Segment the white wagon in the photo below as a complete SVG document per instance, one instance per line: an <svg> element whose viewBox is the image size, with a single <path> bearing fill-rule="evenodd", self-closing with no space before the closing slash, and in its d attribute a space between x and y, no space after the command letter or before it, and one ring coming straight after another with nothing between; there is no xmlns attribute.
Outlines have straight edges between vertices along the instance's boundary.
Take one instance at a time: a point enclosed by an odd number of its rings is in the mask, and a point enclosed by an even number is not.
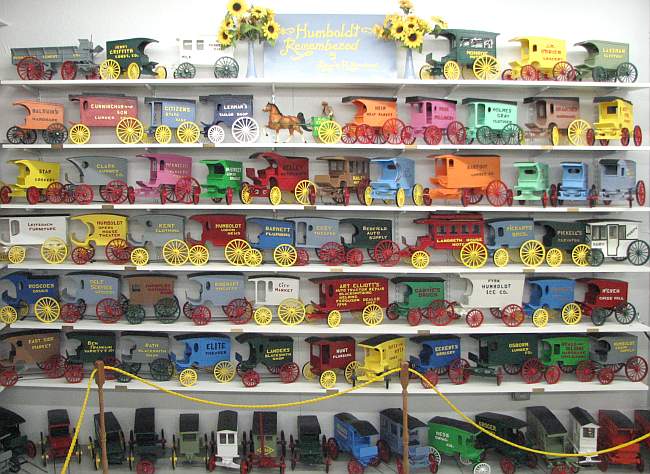
<svg viewBox="0 0 650 474"><path fill-rule="evenodd" d="M304 303L300 299L300 280L298 277L278 276L254 276L249 278L248 282L253 288L253 301L256 308L252 317L258 325L267 325L271 323L272 319L272 312L269 307L277 307L277 313L279 318L284 324L291 325L298 324L304 320L306 311Z"/></svg>
<svg viewBox="0 0 650 474"><path fill-rule="evenodd" d="M28 247L39 247L42 258L48 263L57 264L63 262L67 256L68 249L67 244L67 222L68 216L62 215L32 215L28 216L12 216L0 218L0 246L3 257L15 264L21 263L26 259Z"/></svg>
<svg viewBox="0 0 650 474"><path fill-rule="evenodd" d="M179 55L179 64L174 70L174 79L187 79L196 77L197 67L213 67L214 76L217 78L237 78L239 71L239 65L233 56L233 51L231 47L222 51L215 35L202 35L200 36L192 36L177 39Z"/></svg>
<svg viewBox="0 0 650 474"><path fill-rule="evenodd" d="M605 258L611 258L617 261L627 261L636 266L645 265L650 258L650 247L647 242L639 239L639 227L640 221L617 219L609 219L607 220L590 220L585 222L586 228L586 240L591 249L590 262L592 266L598 266L602 264Z"/></svg>
<svg viewBox="0 0 650 474"><path fill-rule="evenodd" d="M584 409L579 407L574 407L568 410L570 415L569 420L568 440L574 453L584 452L582 453L589 453L598 451L597 442L599 426L591 414ZM592 465L600 462L599 456L591 456L578 459L579 464L583 464Z"/></svg>
<svg viewBox="0 0 650 474"><path fill-rule="evenodd" d="M213 471L217 466L227 468L240 470L240 466L236 462L239 458L237 428L238 430L238 417L237 412L229 410L219 411L218 417L216 437L213 432L213 441L212 445L213 453L208 464L208 471Z"/></svg>

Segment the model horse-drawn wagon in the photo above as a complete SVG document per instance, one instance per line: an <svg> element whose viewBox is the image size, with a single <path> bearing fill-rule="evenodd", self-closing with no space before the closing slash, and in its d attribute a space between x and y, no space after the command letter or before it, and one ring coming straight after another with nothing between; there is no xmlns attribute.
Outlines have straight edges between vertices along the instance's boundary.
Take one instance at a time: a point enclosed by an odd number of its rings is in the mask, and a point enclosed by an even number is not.
<svg viewBox="0 0 650 474"><path fill-rule="evenodd" d="M127 96L123 94L86 93L70 95L68 100L79 103L79 122L73 123L69 129L70 141L74 144L85 144L91 139L91 127L108 128L114 128L117 137L122 143L131 144L140 142L144 136L144 128L138 119L138 98L133 96Z"/></svg>
<svg viewBox="0 0 650 474"><path fill-rule="evenodd" d="M259 126L257 122L253 117L253 95L216 94L199 97L200 102L211 104L214 108L214 113L212 121L208 123L202 122L203 130L203 134L215 145L222 143L225 137L225 127L230 127L232 136L237 143L251 143L256 142L259 136Z"/></svg>
<svg viewBox="0 0 650 474"><path fill-rule="evenodd" d="M397 99L393 97L348 96L342 98L342 103L351 103L357 108L352 122L347 123L343 128L341 139L343 143L352 144L356 142L363 144L385 143L398 144L402 143L401 135L405 125L397 116Z"/></svg>
<svg viewBox="0 0 650 474"><path fill-rule="evenodd" d="M24 122L20 125L11 126L7 131L6 135L7 141L11 144L19 144L30 145L35 143L37 139L37 131L41 132L44 142L51 145L59 145L64 143L68 137L68 130L64 124L64 104L44 102L37 100L22 99L13 103L14 106L22 107L26 114Z"/></svg>
<svg viewBox="0 0 650 474"><path fill-rule="evenodd" d="M65 372L65 359L60 352L61 339L59 330L42 330L38 329L14 332L3 334L0 338L0 342L3 347L0 363L0 386L5 387L13 386L18 382L19 378L44 376L51 379L63 377Z"/></svg>
<svg viewBox="0 0 650 474"><path fill-rule="evenodd" d="M233 51L224 51L213 35L201 35L179 38L177 38L179 53L179 64L174 70L173 75L174 79L193 79L196 75L197 67L208 66L213 68L214 77L218 79L225 78L237 78L239 71L239 65L232 55Z"/></svg>
<svg viewBox="0 0 650 474"><path fill-rule="evenodd" d="M581 46L586 50L588 55L583 64L576 66L576 70L578 74L578 80L587 80L590 78L597 82L617 81L629 83L636 82L638 75L638 71L635 65L629 62L629 44L625 43L597 40L588 40L576 43L576 46Z"/></svg>
<svg viewBox="0 0 650 474"><path fill-rule="evenodd" d="M462 123L457 120L457 101L452 99L443 99L419 96L412 96L405 99L406 104L410 105L411 118L409 125L405 126L401 133L402 142L406 145L414 144L417 136L421 135L427 145L438 145L442 142L443 136L447 136L447 141L452 144L466 144L466 130Z"/></svg>
<svg viewBox="0 0 650 474"><path fill-rule="evenodd" d="M520 43L520 59L510 62L510 68L502 71L502 79L507 80L521 79L529 81L550 78L557 81L575 81L577 74L576 69L566 61L567 52L565 40L545 37L531 37L518 37L511 40Z"/></svg>
<svg viewBox="0 0 650 474"><path fill-rule="evenodd" d="M74 80L78 73L84 74L87 79L95 79L97 75L97 67L93 57L104 50L101 46L93 46L92 40L84 39L78 39L78 46L58 46L15 48L11 48L12 64L16 66L18 76L23 80L49 80L55 75L60 66L61 80Z"/></svg>
<svg viewBox="0 0 650 474"><path fill-rule="evenodd" d="M130 38L111 41L106 41L106 59L99 65L99 74L101 78L105 80L109 79L113 80L118 79L124 73L128 79L139 79L141 74L150 75L160 79L165 79L167 76L166 68L156 62L150 61L149 57L145 53L145 48L152 43L156 43L158 40L146 38Z"/></svg>
<svg viewBox="0 0 650 474"><path fill-rule="evenodd" d="M261 375L254 369L260 364L265 366L271 375L279 375L279 380L285 384L295 382L299 376L300 372L298 365L294 362L293 340L290 336L279 335L241 334L235 338L240 344L248 344L249 350L249 357L245 361L241 354L236 353L235 358L237 362L237 371L245 387L255 387L261 382Z"/></svg>
<svg viewBox="0 0 650 474"><path fill-rule="evenodd" d="M149 160L149 182L139 180L135 183L139 186L135 190L136 195L143 195L148 198L158 196L162 204L168 202L175 203L198 204L201 193L201 188L197 180L192 177L192 157L173 154L155 154L146 153L137 156Z"/></svg>
<svg viewBox="0 0 650 474"><path fill-rule="evenodd" d="M358 366L355 353L355 342L354 338L348 336L326 337L321 337L313 336L304 340L310 345L309 355L310 353L309 361L304 364L302 370L303 377L308 380L312 380L318 377L321 387L328 389L335 387L337 379L337 371L342 371L346 382L352 384L354 375Z"/></svg>

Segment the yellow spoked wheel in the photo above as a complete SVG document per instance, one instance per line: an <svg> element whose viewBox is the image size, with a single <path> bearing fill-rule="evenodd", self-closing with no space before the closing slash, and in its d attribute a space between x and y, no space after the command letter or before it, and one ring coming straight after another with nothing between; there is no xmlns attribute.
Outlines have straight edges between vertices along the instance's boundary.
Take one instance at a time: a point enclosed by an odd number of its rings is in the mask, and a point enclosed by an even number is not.
<svg viewBox="0 0 650 474"><path fill-rule="evenodd" d="M246 266L253 267L259 266L262 262L263 258L262 252L258 249L251 248L245 253L244 257Z"/></svg>
<svg viewBox="0 0 650 474"><path fill-rule="evenodd" d="M539 308L533 312L532 319L533 324L537 327L544 327L548 324L549 318L549 313L547 309L543 308Z"/></svg>
<svg viewBox="0 0 650 474"><path fill-rule="evenodd" d="M213 371L213 375L215 379L220 383L227 383L233 380L235 376L236 372L235 368L230 361L221 361L214 365Z"/></svg>
<svg viewBox="0 0 650 474"><path fill-rule="evenodd" d="M179 126L176 131L176 135L177 139L180 143L197 143L199 139L200 135L200 129L195 123L191 122L182 122Z"/></svg>
<svg viewBox="0 0 650 474"><path fill-rule="evenodd" d="M249 186L248 185L244 183L240 191L240 198L243 204L250 204L252 201L252 197Z"/></svg>
<svg viewBox="0 0 650 474"><path fill-rule="evenodd" d="M162 250L163 258L166 263L173 266L177 266L185 264L188 260L189 256L189 247L185 241L178 239L172 239L164 244Z"/></svg>
<svg viewBox="0 0 650 474"><path fill-rule="evenodd" d="M11 306L7 305L0 308L0 321L5 324L9 325L17 321L18 315L16 309Z"/></svg>
<svg viewBox="0 0 650 474"><path fill-rule="evenodd" d="M574 325L580 322L582 316L582 312L580 306L576 303L567 303L562 309L562 319L566 325Z"/></svg>
<svg viewBox="0 0 650 474"><path fill-rule="evenodd" d="M281 244L274 249L273 254L273 258L276 264L281 267L288 267L292 266L296 263L297 257L297 252L295 248L290 244Z"/></svg>
<svg viewBox="0 0 650 474"><path fill-rule="evenodd" d="M189 256L188 256L190 263L196 266L202 266L208 263L209 259L209 251L207 247L203 245L197 244L199 245L193 245L189 250Z"/></svg>
<svg viewBox="0 0 650 474"><path fill-rule="evenodd" d="M253 316L254 320L257 324L261 326L265 326L270 324L272 320L272 313L270 309L266 307L260 307L255 310Z"/></svg>
<svg viewBox="0 0 650 474"><path fill-rule="evenodd" d="M561 265L563 261L563 253L560 249L556 248L550 248L546 254L546 262L548 266L552 267L556 267Z"/></svg>
<svg viewBox="0 0 650 474"><path fill-rule="evenodd" d="M121 69L119 63L112 59L108 59L101 62L99 68L99 74L101 79L106 80L113 80L118 79L121 73Z"/></svg>
<svg viewBox="0 0 650 474"><path fill-rule="evenodd" d="M332 370L326 370L321 374L319 382L322 388L329 389L333 388L335 386L337 378L336 373Z"/></svg>
<svg viewBox="0 0 650 474"><path fill-rule="evenodd" d="M411 263L414 268L419 269L424 269L429 265L430 259L429 255L426 251L418 250L413 253L411 257Z"/></svg>
<svg viewBox="0 0 650 474"><path fill-rule="evenodd" d="M318 129L318 136L319 140L323 143L330 144L334 144L339 143L342 136L342 129L340 125L336 122L332 120L328 120L321 123Z"/></svg>
<svg viewBox="0 0 650 474"><path fill-rule="evenodd" d="M138 266L143 266L148 263L150 258L149 253L146 249L142 247L134 248L131 254L130 259L132 264Z"/></svg>
<svg viewBox="0 0 650 474"><path fill-rule="evenodd" d="M382 321L384 316L383 309L379 305L375 304L368 304L363 310L362 315L362 319L365 324L369 326L374 326L380 324Z"/></svg>
<svg viewBox="0 0 650 474"><path fill-rule="evenodd" d="M405 191L403 188L399 188L396 193L396 203L397 207L403 207L405 203L406 198Z"/></svg>
<svg viewBox="0 0 650 474"><path fill-rule="evenodd" d="M419 71L419 78L422 80L430 80L434 79L433 71L430 65L426 64L426 65L422 66Z"/></svg>
<svg viewBox="0 0 650 474"><path fill-rule="evenodd" d="M508 265L509 261L509 254L507 250L508 249L500 248L494 252L493 257L493 261L496 267L504 267Z"/></svg>
<svg viewBox="0 0 650 474"><path fill-rule="evenodd" d="M589 246L585 244L580 244L573 248L571 253L571 257L574 264L580 266L589 266L589 258L591 250Z"/></svg>
<svg viewBox="0 0 650 474"><path fill-rule="evenodd" d="M43 260L50 264L60 264L64 262L68 253L68 249L66 243L60 238L53 237L47 239L41 246L40 253Z"/></svg>
<svg viewBox="0 0 650 474"><path fill-rule="evenodd" d="M166 79L168 74L167 73L167 69L163 66L159 65L155 67L154 71L154 75L156 79Z"/></svg>
<svg viewBox="0 0 650 474"><path fill-rule="evenodd" d="M443 67L443 76L448 80L459 80L461 73L461 69L459 65L456 61L447 61Z"/></svg>
<svg viewBox="0 0 650 474"><path fill-rule="evenodd" d="M364 204L367 206L371 206L373 202L372 192L372 188L368 185L364 190Z"/></svg>
<svg viewBox="0 0 650 474"><path fill-rule="evenodd" d="M344 376L347 383L352 384L353 382L354 376L356 372L359 365L357 361L351 361L346 367L344 372Z"/></svg>
<svg viewBox="0 0 650 474"><path fill-rule="evenodd" d="M555 125L554 124L551 128L550 133L550 138L551 144L556 147L559 143L560 139L560 135L559 128Z"/></svg>
<svg viewBox="0 0 650 474"><path fill-rule="evenodd" d="M296 200L299 204L306 205L313 205L312 199L315 199L316 193L316 185L309 180L302 180L296 184L294 191L294 195Z"/></svg>
<svg viewBox="0 0 650 474"><path fill-rule="evenodd" d="M500 68L496 58L490 55L485 55L477 58L474 62L472 68L475 77L480 80L494 80L499 78Z"/></svg>
<svg viewBox="0 0 650 474"><path fill-rule="evenodd" d="M487 263L488 255L487 247L479 242L468 242L461 247L459 258L462 264L469 268L475 269L483 267Z"/></svg>
<svg viewBox="0 0 650 474"><path fill-rule="evenodd" d="M269 194L269 200L271 204L275 206L280 204L282 200L282 193L279 187L275 186L273 186L270 191Z"/></svg>
<svg viewBox="0 0 650 474"><path fill-rule="evenodd" d="M338 327L341 324L342 318L341 312L337 310L333 310L331 311L330 311L327 317L327 323L329 327L334 328Z"/></svg>
<svg viewBox="0 0 650 474"><path fill-rule="evenodd" d="M179 375L179 381L183 387L190 387L196 384L198 380L198 371L192 368L188 368L181 371Z"/></svg>
<svg viewBox="0 0 650 474"><path fill-rule="evenodd" d="M544 262L545 256L545 249L541 242L534 240L528 240L523 243L519 250L520 257L523 264L529 267L536 267L540 265Z"/></svg>
<svg viewBox="0 0 650 474"><path fill-rule="evenodd" d="M581 119L577 119L570 123L567 132L568 138L570 143L575 146L583 146L587 145L587 133L591 128L590 124L586 121Z"/></svg>
<svg viewBox="0 0 650 474"><path fill-rule="evenodd" d="M282 301L278 308L278 317L283 324L290 326L298 325L304 321L306 312L304 304L299 299L290 298Z"/></svg>
<svg viewBox="0 0 650 474"><path fill-rule="evenodd" d="M13 264L17 264L21 263L25 260L26 254L26 248L22 246L12 246L9 250L7 256L9 262Z"/></svg>
<svg viewBox="0 0 650 474"><path fill-rule="evenodd" d="M87 143L90 139L91 133L89 127L83 124L74 124L69 130L69 140L74 144L83 144Z"/></svg>
<svg viewBox="0 0 650 474"><path fill-rule="evenodd" d="M141 70L140 66L136 63L131 63L127 66L127 70L126 72L127 78L132 80L139 79L141 75Z"/></svg>
<svg viewBox="0 0 650 474"><path fill-rule="evenodd" d="M412 197L413 201L416 206L420 206L424 205L424 189L422 185L420 184L415 184L412 191Z"/></svg>
<svg viewBox="0 0 650 474"><path fill-rule="evenodd" d="M58 302L54 298L50 297L40 297L34 305L34 314L38 320L44 323L50 323L55 321L59 318L60 312L60 306Z"/></svg>
<svg viewBox="0 0 650 474"><path fill-rule="evenodd" d="M243 266L247 264L246 259L246 254L251 248L250 244L246 241L242 239L233 239L226 244L224 251L226 260L232 265L239 266Z"/></svg>
<svg viewBox="0 0 650 474"><path fill-rule="evenodd" d="M116 127L116 134L118 139L125 144L138 144L144 137L144 125L136 118L130 117L126 117L121 119Z"/></svg>
<svg viewBox="0 0 650 474"><path fill-rule="evenodd" d="M172 132L170 127L166 125L161 125L155 128L154 137L157 143L163 144L167 144L171 142L172 136Z"/></svg>
<svg viewBox="0 0 650 474"><path fill-rule="evenodd" d="M308 362L303 365L302 372L303 376L306 380L311 381L315 379L315 375L312 370L311 366L312 365Z"/></svg>

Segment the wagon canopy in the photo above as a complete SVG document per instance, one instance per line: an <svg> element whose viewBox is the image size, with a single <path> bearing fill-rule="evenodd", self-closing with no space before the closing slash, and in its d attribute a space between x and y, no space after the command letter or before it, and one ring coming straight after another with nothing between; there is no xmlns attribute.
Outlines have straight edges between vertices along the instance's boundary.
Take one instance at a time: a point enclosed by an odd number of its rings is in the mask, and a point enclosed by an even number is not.
<svg viewBox="0 0 650 474"><path fill-rule="evenodd" d="M79 156L66 158L78 171L80 179L75 180L70 179L68 173L65 173L65 180L72 183L84 183L90 185L104 185L113 180L120 180L126 182L128 173L128 163L127 158L107 156Z"/></svg>
<svg viewBox="0 0 650 474"><path fill-rule="evenodd" d="M629 106L633 106L632 102L624 98L616 96L599 96L601 97L596 97L593 99L593 103L598 104L612 102L616 102L620 101L629 105Z"/></svg>
<svg viewBox="0 0 650 474"><path fill-rule="evenodd" d="M142 434L146 435L155 433L155 408L138 408L135 410L134 427L134 431L136 436Z"/></svg>
<svg viewBox="0 0 650 474"><path fill-rule="evenodd" d="M361 436L373 436L379 434L372 424L364 420L360 420L355 416L351 414L346 412L335 414L335 418L339 420L340 422L348 424Z"/></svg>
<svg viewBox="0 0 650 474"><path fill-rule="evenodd" d="M365 340L358 343L359 346L370 349L376 349L387 342L392 341L396 339L400 339L402 337L397 335L384 334L384 335L375 336Z"/></svg>
<svg viewBox="0 0 650 474"><path fill-rule="evenodd" d="M217 422L217 431L237 431L238 417L237 412L230 410L224 410L219 412Z"/></svg>
<svg viewBox="0 0 650 474"><path fill-rule="evenodd" d="M515 430L521 430L527 426L526 422L518 418L503 414L491 412L483 412L475 415L476 421L481 420L489 423L495 426L497 432L499 428Z"/></svg>
<svg viewBox="0 0 650 474"><path fill-rule="evenodd" d="M299 439L306 435L317 436L321 434L321 428L317 416L313 415L301 415L297 417L297 421L298 433Z"/></svg>
<svg viewBox="0 0 650 474"><path fill-rule="evenodd" d="M54 409L47 412L48 425L69 425L70 423L68 413L66 409Z"/></svg>
<svg viewBox="0 0 650 474"><path fill-rule="evenodd" d="M526 411L536 418L548 436L566 435L567 431L563 425L558 419L547 407L541 406L534 406L532 407L526 407Z"/></svg>
<svg viewBox="0 0 650 474"><path fill-rule="evenodd" d="M622 430L633 430L634 426L633 422L625 415L621 412L617 410L604 410L600 409L599 412L599 418L608 418L616 425L617 429Z"/></svg>
<svg viewBox="0 0 650 474"><path fill-rule="evenodd" d="M118 421L113 412L109 411L110 412L105 412L105 429L107 433L117 433L121 431L121 427ZM100 416L99 413L94 415L94 421L95 429L96 433L99 433L99 420Z"/></svg>
<svg viewBox="0 0 650 474"><path fill-rule="evenodd" d="M570 414L576 421L580 426L584 426L590 424L597 425L596 421L590 413L584 409L580 407L574 407L569 409Z"/></svg>
<svg viewBox="0 0 650 474"><path fill-rule="evenodd" d="M403 414L402 409L398 408L391 408L380 411L380 415L388 418L392 422L402 427ZM420 420L408 414L408 429L411 430L426 427L426 424Z"/></svg>
<svg viewBox="0 0 650 474"><path fill-rule="evenodd" d="M517 101L510 101L493 99L477 98L466 98L462 100L462 104L485 103L504 104L517 107Z"/></svg>
<svg viewBox="0 0 650 474"><path fill-rule="evenodd" d="M451 103L455 105L459 102L453 99L441 98L434 97L418 96L410 96L405 98L405 104L415 104L423 102L444 102Z"/></svg>
<svg viewBox="0 0 650 474"><path fill-rule="evenodd" d="M437 416L430 419L429 423L444 425L463 431L473 435L479 434L480 430L469 423L464 421L441 416Z"/></svg>
<svg viewBox="0 0 650 474"><path fill-rule="evenodd" d="M179 414L179 433L190 433L199 431L199 414L195 413L187 414L189 413Z"/></svg>
<svg viewBox="0 0 650 474"><path fill-rule="evenodd" d="M26 420L16 413L12 411L2 407L0 407L0 429L5 429L14 427L21 424L25 422Z"/></svg>
<svg viewBox="0 0 650 474"><path fill-rule="evenodd" d="M267 412L255 411L253 414L253 423L252 430L254 435L277 435L277 412ZM260 421L262 421L263 427L263 433L261 430Z"/></svg>
<svg viewBox="0 0 650 474"><path fill-rule="evenodd" d="M627 43L598 40L586 40L581 42L576 43L575 46L582 46L587 51L588 56L585 60L585 64L589 66L599 66L607 68L616 68L619 64L629 61L629 44Z"/></svg>

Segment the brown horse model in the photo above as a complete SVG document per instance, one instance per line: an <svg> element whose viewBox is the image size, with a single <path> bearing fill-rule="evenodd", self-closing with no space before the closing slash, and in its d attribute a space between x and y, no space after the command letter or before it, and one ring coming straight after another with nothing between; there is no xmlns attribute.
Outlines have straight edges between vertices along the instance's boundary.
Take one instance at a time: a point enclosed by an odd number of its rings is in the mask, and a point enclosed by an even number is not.
<svg viewBox="0 0 650 474"><path fill-rule="evenodd" d="M287 138L286 142L291 141L295 132L297 131L305 144L306 140L302 130L311 131L311 129L306 126L304 115L300 112L297 116L283 115L275 104L269 102L261 111L269 113L269 118L265 130L265 135L269 136L267 130L273 130L275 133L275 142L279 142L279 132L281 129L285 129L289 131L289 135Z"/></svg>

